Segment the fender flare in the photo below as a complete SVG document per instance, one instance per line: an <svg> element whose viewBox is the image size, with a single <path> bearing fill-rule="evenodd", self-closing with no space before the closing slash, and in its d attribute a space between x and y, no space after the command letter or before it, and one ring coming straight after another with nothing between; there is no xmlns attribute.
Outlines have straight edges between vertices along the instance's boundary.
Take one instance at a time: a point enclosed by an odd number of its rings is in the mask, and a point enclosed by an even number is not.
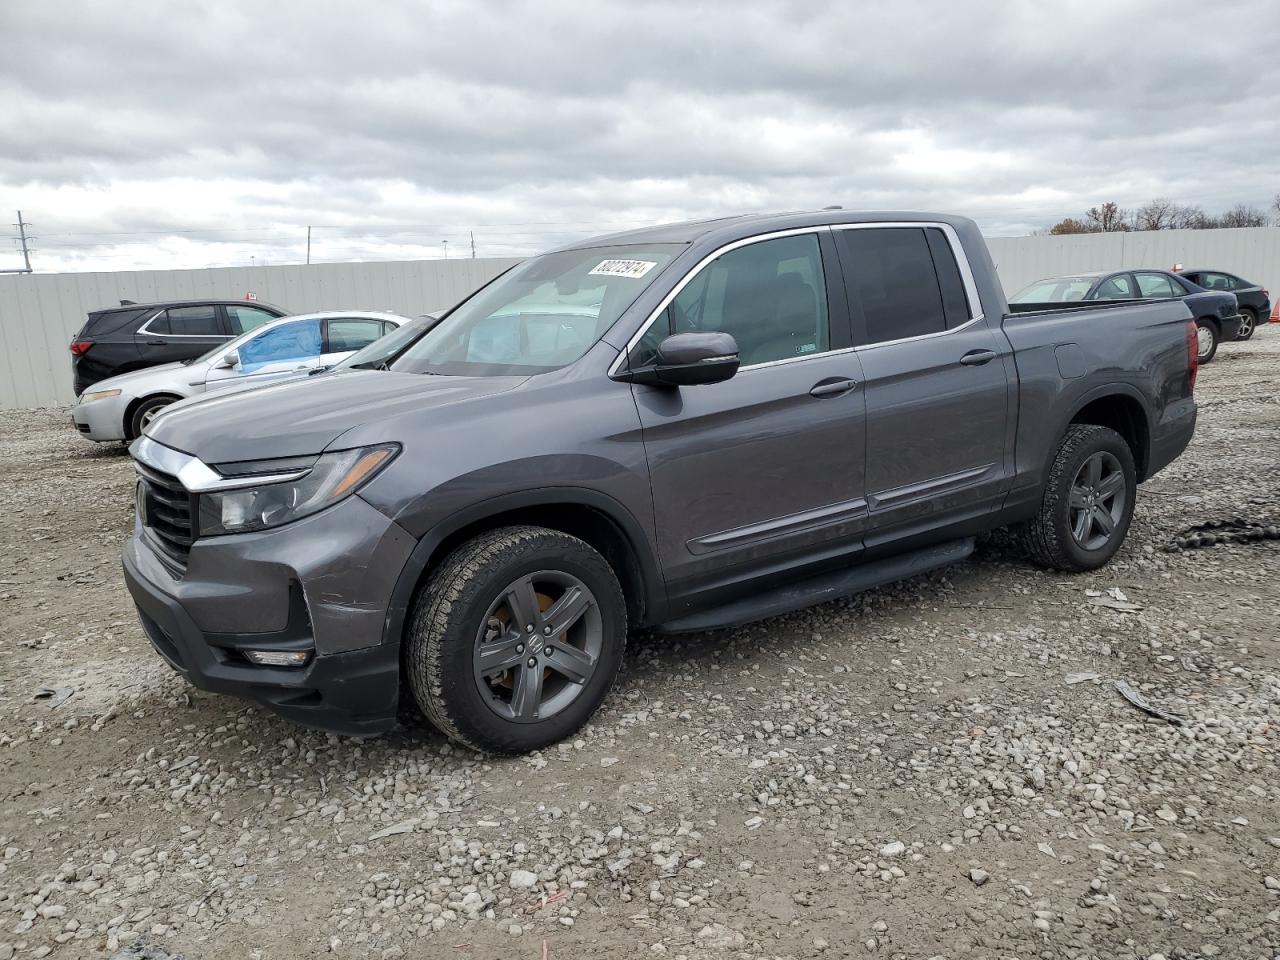
<svg viewBox="0 0 1280 960"><path fill-rule="evenodd" d="M637 567L646 615L645 622L655 622L665 615L667 603L665 583L641 525L624 505L612 497L592 489L572 487L547 487L534 490L517 492L481 501L451 515L430 529L418 539L394 586L384 622L382 643L400 643L410 606L432 556L443 542L458 531L491 517L528 507L562 505L587 507L601 514L616 526L628 545Z"/></svg>

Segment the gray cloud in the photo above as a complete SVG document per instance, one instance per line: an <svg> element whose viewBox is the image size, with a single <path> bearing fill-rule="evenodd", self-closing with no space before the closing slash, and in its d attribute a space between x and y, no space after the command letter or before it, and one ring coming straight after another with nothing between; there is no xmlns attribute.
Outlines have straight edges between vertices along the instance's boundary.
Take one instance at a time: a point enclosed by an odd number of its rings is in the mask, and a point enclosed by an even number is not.
<svg viewBox="0 0 1280 960"><path fill-rule="evenodd" d="M760 209L794 209L836 202L855 207L942 208L974 215L990 232L1012 233L1040 227L1106 198L1133 206L1160 194L1215 209L1242 202L1265 206L1280 187L1280 66L1253 41L1280 35L1280 9L1270 0L1237 3L1216 12L1189 0L1170 2L897 2L890 4L493 2L484 3L223 3L181 8L162 2L5 4L0 13L0 207L21 207L42 236L37 262L47 268L297 260L307 224L316 224L316 252L325 258L439 255L443 238L457 249L475 228L481 254L528 252L578 236L652 221Z"/></svg>

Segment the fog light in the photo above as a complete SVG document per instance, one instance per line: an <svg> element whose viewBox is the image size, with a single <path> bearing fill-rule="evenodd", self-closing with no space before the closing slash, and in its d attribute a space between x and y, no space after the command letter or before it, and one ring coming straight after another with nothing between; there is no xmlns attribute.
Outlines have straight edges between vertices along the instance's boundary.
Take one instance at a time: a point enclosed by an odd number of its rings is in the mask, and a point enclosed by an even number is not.
<svg viewBox="0 0 1280 960"><path fill-rule="evenodd" d="M311 651L307 650L295 651L255 650L243 650L243 654L252 662L259 665L272 666L292 667L305 665L310 658Z"/></svg>

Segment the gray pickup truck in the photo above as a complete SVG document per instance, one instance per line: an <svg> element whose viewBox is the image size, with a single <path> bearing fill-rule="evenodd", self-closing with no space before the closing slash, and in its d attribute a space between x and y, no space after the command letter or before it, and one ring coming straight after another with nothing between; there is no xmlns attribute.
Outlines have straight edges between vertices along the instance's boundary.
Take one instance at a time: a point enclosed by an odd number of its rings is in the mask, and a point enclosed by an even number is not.
<svg viewBox="0 0 1280 960"><path fill-rule="evenodd" d="M248 392L173 405L131 447L137 468L137 524L123 556L126 579L154 648L197 687L253 699L298 722L346 734L375 734L421 714L455 741L497 753L538 749L570 735L597 710L619 671L629 630L709 630L783 613L966 558L981 531L1014 524L1034 562L1075 572L1100 567L1122 546L1139 485L1179 455L1194 434L1197 331L1180 301L1104 303L1012 313L976 225L953 215L826 211L667 225L583 242L527 260L473 294L382 370L347 370Z"/></svg>

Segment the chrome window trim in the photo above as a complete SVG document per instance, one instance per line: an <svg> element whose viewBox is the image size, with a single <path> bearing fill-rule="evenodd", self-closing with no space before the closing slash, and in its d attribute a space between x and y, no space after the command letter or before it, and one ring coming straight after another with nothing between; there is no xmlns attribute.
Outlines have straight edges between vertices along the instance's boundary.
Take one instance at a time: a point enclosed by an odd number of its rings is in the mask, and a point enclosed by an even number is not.
<svg viewBox="0 0 1280 960"><path fill-rule="evenodd" d="M247 488L266 484L296 480L306 475L310 470L293 471L245 477L223 477L197 458L159 443L144 434L130 448L131 455L142 464L176 477L187 491L194 493Z"/></svg>
<svg viewBox="0 0 1280 960"><path fill-rule="evenodd" d="M959 332L985 319L972 270L957 232L950 224L933 221L875 221L860 223L829 223L789 229L740 239L721 246L699 261L663 299L610 365L607 376L615 376L638 343L681 291L710 263L726 253L745 246L778 238L812 233L816 235L823 231L872 229L935 228L942 232L957 263L971 318L959 326L926 334L823 351L817 353L741 366L739 374L747 371L932 338Z"/></svg>

